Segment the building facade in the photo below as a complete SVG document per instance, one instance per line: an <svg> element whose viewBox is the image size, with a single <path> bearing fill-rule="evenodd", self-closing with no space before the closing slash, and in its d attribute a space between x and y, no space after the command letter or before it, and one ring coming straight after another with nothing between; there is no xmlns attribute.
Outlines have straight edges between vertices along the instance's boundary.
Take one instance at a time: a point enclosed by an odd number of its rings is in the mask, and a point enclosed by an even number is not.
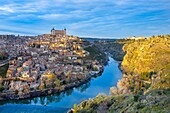
<svg viewBox="0 0 170 113"><path fill-rule="evenodd" d="M51 31L51 35L62 36L60 37L66 36L66 29L62 30L55 30L54 27Z"/></svg>

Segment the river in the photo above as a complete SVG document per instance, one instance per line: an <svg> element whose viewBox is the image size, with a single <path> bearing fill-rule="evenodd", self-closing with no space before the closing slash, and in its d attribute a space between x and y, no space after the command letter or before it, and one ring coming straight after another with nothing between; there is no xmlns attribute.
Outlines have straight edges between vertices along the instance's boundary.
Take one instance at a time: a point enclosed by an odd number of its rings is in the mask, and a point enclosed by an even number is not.
<svg viewBox="0 0 170 113"><path fill-rule="evenodd" d="M80 86L81 87L74 88L64 92L50 96L37 97L32 99L21 100L15 101L14 100L10 101L0 102L0 113L10 113L8 112L15 113L65 113L69 109L76 103L77 104L86 99L92 98L96 97L99 93L103 93L108 95L110 90L110 87L115 86L116 86L117 82L122 78L122 74L119 68L118 67L118 62L113 59L110 56L109 59L108 63L104 68L102 75L96 78L92 78L89 82ZM44 106L42 105L46 104L46 106Z"/></svg>

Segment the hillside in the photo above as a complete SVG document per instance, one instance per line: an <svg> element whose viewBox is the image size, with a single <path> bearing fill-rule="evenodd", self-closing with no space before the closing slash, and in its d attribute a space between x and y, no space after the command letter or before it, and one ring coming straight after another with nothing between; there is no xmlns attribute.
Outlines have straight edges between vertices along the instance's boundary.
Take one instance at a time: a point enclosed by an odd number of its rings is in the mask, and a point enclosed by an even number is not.
<svg viewBox="0 0 170 113"><path fill-rule="evenodd" d="M167 71L170 69L170 56L169 58L170 52L170 36L166 35L168 36L163 36L151 37L151 38L140 41L136 41L130 44L126 44L123 48L123 49L126 53L122 63L123 70L128 73L133 73L140 74L146 72L158 72L162 70L164 72L170 73L170 72Z"/></svg>
<svg viewBox="0 0 170 113"><path fill-rule="evenodd" d="M106 112L104 113L125 112L149 112L153 113L158 112L168 113L170 110L170 53L170 34L165 36L153 36L147 39L137 40L123 40L120 42L124 43L123 49L126 53L123 59L121 67L123 71L123 78L117 83L117 87L111 87L111 96L106 96L100 95L93 99L87 101L83 101L80 105L74 105L74 109L71 111L75 111L79 113L101 113Z"/></svg>
<svg viewBox="0 0 170 113"><path fill-rule="evenodd" d="M125 53L122 49L122 48L124 44L123 43L119 43L119 40L113 40L107 41L109 40L106 40L102 41L96 41L95 44L97 47L102 48L100 49L104 52L110 53L111 55L114 59L114 60L121 61L122 61L125 54Z"/></svg>
<svg viewBox="0 0 170 113"><path fill-rule="evenodd" d="M91 45L93 46L88 46L84 48L85 50L89 52L89 55L84 58L83 60L88 60L86 59L92 60L96 60L103 64L107 61L107 59L106 54L102 52L100 48L99 48L95 45Z"/></svg>
<svg viewBox="0 0 170 113"><path fill-rule="evenodd" d="M73 109L74 113L138 113L136 112L142 113L140 112L149 113L168 113L170 110L170 106L169 102L170 98L170 90L155 90L150 92L145 95L131 95L133 94L125 95L114 96L98 95L96 98L88 100L89 101L84 101L79 105L78 106L75 104Z"/></svg>
<svg viewBox="0 0 170 113"><path fill-rule="evenodd" d="M170 87L170 36L168 35L165 36L157 36L155 37L153 36L148 39L142 40L138 40L129 44L125 44L125 45L123 48L123 49L126 53L122 63L122 68L128 77L130 75L134 76L134 75L138 76L140 80L151 82L151 87L155 89L166 89Z"/></svg>

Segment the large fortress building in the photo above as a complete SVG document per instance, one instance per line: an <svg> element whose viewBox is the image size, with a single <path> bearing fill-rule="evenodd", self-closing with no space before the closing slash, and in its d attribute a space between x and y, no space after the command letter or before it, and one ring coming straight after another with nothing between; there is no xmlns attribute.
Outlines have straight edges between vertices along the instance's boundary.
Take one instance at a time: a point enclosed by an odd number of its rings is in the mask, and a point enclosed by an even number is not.
<svg viewBox="0 0 170 113"><path fill-rule="evenodd" d="M55 35L61 37L66 36L66 29L62 30L55 30L54 28L52 29L51 30L51 35Z"/></svg>

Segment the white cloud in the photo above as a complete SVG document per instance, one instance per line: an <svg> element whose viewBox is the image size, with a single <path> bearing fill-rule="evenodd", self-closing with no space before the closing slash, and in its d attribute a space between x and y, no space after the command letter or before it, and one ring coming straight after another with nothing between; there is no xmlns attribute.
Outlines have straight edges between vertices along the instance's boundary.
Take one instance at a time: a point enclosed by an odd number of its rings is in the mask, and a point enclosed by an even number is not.
<svg viewBox="0 0 170 113"><path fill-rule="evenodd" d="M117 5L124 5L129 3L131 1L129 0L116 0L113 2Z"/></svg>
<svg viewBox="0 0 170 113"><path fill-rule="evenodd" d="M99 35L102 36L106 35L111 36L115 35L116 37L120 33L126 35L131 34L127 32L123 32L123 30L128 30L126 31L132 32L136 26L138 31L144 30L142 31L148 32L143 28L144 24L146 26L152 25L154 29L157 27L156 23L164 24L170 22L168 19L170 16L167 12L170 11L170 4L169 0L160 0L162 1L150 0L146 1L142 0L110 0L70 0L72 1L64 0L30 0L24 1L16 0L12 0L4 3L0 6L0 15L1 31L6 30L19 32L24 33L36 34L40 33L44 33L48 32L49 28L53 26L57 26L59 28L64 26L69 28L69 32L78 35L84 35L89 36L87 35L95 36ZM36 28L36 30L32 30L29 28ZM101 30L103 32L97 32ZM168 26L164 26L168 28Z"/></svg>
<svg viewBox="0 0 170 113"><path fill-rule="evenodd" d="M15 11L13 10L9 7L0 7L0 11L9 12L11 13Z"/></svg>
<svg viewBox="0 0 170 113"><path fill-rule="evenodd" d="M49 13L41 15L38 15L38 19L39 18L47 20L62 20L77 19L81 19L86 18L91 16L90 12L91 13L90 11L75 10L74 11L70 11L65 13Z"/></svg>

